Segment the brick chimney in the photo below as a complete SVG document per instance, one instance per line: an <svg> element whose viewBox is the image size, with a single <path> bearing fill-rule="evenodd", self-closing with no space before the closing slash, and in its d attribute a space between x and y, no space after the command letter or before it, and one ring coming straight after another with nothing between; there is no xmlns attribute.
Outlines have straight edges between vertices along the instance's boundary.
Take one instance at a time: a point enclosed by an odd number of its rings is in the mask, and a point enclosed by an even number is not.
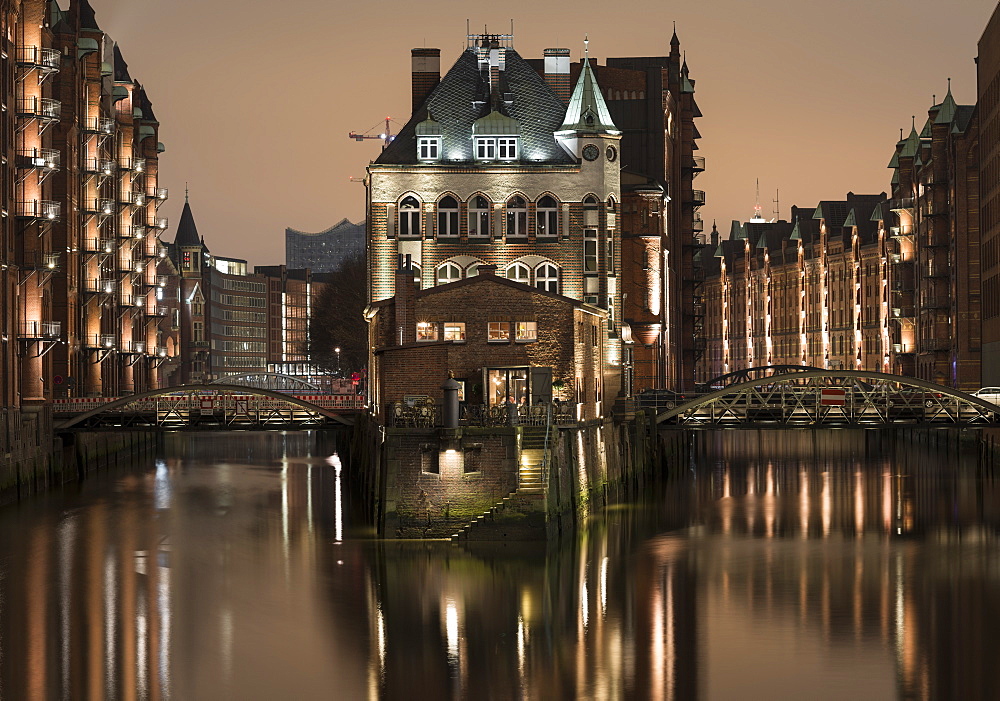
<svg viewBox="0 0 1000 701"><path fill-rule="evenodd" d="M440 81L440 49L432 48L415 48L411 50L412 72L412 111L416 112Z"/></svg>
<svg viewBox="0 0 1000 701"><path fill-rule="evenodd" d="M497 266L493 264L482 264L477 266L477 271L478 275L483 276L496 276Z"/></svg>
<svg viewBox="0 0 1000 701"><path fill-rule="evenodd" d="M393 337L394 344L401 345L416 342L416 328L415 295L417 291L414 272L409 256L399 255L399 267L395 272L395 290L394 305L395 313Z"/></svg>
<svg viewBox="0 0 1000 701"><path fill-rule="evenodd" d="M565 105L568 105L571 92L570 67L570 50L563 48L546 48L544 52L544 80Z"/></svg>

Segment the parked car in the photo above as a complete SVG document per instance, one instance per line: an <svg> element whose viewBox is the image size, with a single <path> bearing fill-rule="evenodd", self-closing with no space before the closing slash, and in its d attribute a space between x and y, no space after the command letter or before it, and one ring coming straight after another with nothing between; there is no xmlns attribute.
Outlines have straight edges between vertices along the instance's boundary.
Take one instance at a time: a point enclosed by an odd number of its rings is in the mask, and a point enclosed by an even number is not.
<svg viewBox="0 0 1000 701"><path fill-rule="evenodd" d="M1000 406L1000 387L983 387L972 394L976 397Z"/></svg>
<svg viewBox="0 0 1000 701"><path fill-rule="evenodd" d="M668 389L646 389L636 395L637 405L640 409L653 409L659 411L669 410L683 403L688 399L684 394Z"/></svg>

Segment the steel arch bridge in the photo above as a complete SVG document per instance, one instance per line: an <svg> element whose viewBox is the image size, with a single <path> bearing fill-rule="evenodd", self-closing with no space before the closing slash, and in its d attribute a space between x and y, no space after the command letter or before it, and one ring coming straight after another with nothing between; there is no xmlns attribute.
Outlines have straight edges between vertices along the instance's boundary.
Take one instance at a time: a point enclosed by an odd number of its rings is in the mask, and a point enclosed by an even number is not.
<svg viewBox="0 0 1000 701"><path fill-rule="evenodd" d="M706 391L731 385L739 382L743 382L776 375L798 372L811 371L824 371L823 368L801 365L771 365L741 369L721 375L698 385Z"/></svg>
<svg viewBox="0 0 1000 701"><path fill-rule="evenodd" d="M80 414L56 426L57 429L104 427L180 429L185 428L234 430L239 429L275 429L351 425L351 421L333 409L321 407L310 401L276 391L236 385L208 384L193 384L158 389L117 399Z"/></svg>
<svg viewBox="0 0 1000 701"><path fill-rule="evenodd" d="M957 426L993 426L1000 423L1000 406L963 392L914 378L864 371L807 370L769 376L731 385L705 394L659 414L655 422L662 427L695 428L811 427L844 426L875 428L898 425Z"/></svg>
<svg viewBox="0 0 1000 701"><path fill-rule="evenodd" d="M296 377L279 373L265 372L248 372L235 375L224 376L209 383L215 385L227 385L251 387L257 389L276 391L291 391L295 392L304 391L321 391L321 387Z"/></svg>

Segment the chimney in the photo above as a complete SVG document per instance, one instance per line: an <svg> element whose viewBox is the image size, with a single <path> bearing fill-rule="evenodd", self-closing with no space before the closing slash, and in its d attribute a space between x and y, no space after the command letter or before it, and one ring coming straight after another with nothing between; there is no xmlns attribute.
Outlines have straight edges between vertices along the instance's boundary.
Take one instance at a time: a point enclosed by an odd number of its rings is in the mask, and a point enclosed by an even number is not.
<svg viewBox="0 0 1000 701"><path fill-rule="evenodd" d="M544 80L564 104L568 105L571 92L570 73L570 50L563 48L546 48L544 52Z"/></svg>
<svg viewBox="0 0 1000 701"><path fill-rule="evenodd" d="M395 312L394 327L394 344L399 345L416 342L416 325L415 298L417 290L414 273L409 255L399 255L399 266L395 273L395 287L394 308Z"/></svg>
<svg viewBox="0 0 1000 701"><path fill-rule="evenodd" d="M496 276L497 266L493 264L483 264L476 267L479 276Z"/></svg>
<svg viewBox="0 0 1000 701"><path fill-rule="evenodd" d="M412 70L412 112L417 111L440 81L440 49L432 48L415 48L411 50Z"/></svg>

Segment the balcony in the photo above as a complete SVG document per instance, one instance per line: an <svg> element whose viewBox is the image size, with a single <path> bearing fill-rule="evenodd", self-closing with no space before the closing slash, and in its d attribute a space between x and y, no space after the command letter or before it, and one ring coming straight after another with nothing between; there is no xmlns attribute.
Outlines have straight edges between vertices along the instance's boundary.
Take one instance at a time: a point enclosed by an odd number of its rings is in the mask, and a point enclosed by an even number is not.
<svg viewBox="0 0 1000 701"><path fill-rule="evenodd" d="M107 159L89 158L84 160L84 172L91 174L97 174L105 176L109 176L113 174L117 167L117 163L112 159Z"/></svg>
<svg viewBox="0 0 1000 701"><path fill-rule="evenodd" d="M951 309L951 298L944 296L937 296L935 297L928 297L923 300L921 305L922 309L929 310Z"/></svg>
<svg viewBox="0 0 1000 701"><path fill-rule="evenodd" d="M114 334L97 334L86 337L84 342L86 347L94 349L111 350L116 347L116 339Z"/></svg>
<svg viewBox="0 0 1000 701"><path fill-rule="evenodd" d="M140 240L144 238L146 233L145 226L127 225L120 228L120 238L132 240Z"/></svg>
<svg viewBox="0 0 1000 701"><path fill-rule="evenodd" d="M39 69L46 72L55 72L59 70L61 62L61 53L56 49L33 46L21 46L16 48L16 58L18 65L34 69Z"/></svg>
<svg viewBox="0 0 1000 701"><path fill-rule="evenodd" d="M145 202L145 193L129 190L125 190L119 192L119 201L122 205L137 206L137 207L142 206Z"/></svg>
<svg viewBox="0 0 1000 701"><path fill-rule="evenodd" d="M126 170L131 171L136 174L140 174L146 171L146 158L126 158L122 160L122 168Z"/></svg>
<svg viewBox="0 0 1000 701"><path fill-rule="evenodd" d="M158 346L149 349L150 355L159 358L164 358L164 359L168 357L168 349L164 346Z"/></svg>
<svg viewBox="0 0 1000 701"><path fill-rule="evenodd" d="M113 134L115 127L115 123L114 119L103 117L85 117L82 122L84 132L94 134L109 135Z"/></svg>
<svg viewBox="0 0 1000 701"><path fill-rule="evenodd" d="M167 200L169 196L168 188L156 188L151 191L150 197L154 199L158 202L163 202Z"/></svg>
<svg viewBox="0 0 1000 701"><path fill-rule="evenodd" d="M706 161L704 156L692 156L685 167L691 170L696 174L702 172L706 169Z"/></svg>
<svg viewBox="0 0 1000 701"><path fill-rule="evenodd" d="M24 253L22 268L31 270L56 272L60 267L60 262L61 254L58 252L52 252L32 251Z"/></svg>
<svg viewBox="0 0 1000 701"><path fill-rule="evenodd" d="M61 102L49 98L32 97L18 99L17 104L17 113L19 117L29 119L37 119L45 121L55 121L59 119L61 114Z"/></svg>
<svg viewBox="0 0 1000 701"><path fill-rule="evenodd" d="M122 343L122 347L121 352L126 354L137 355L143 355L146 351L146 343L142 341L128 341Z"/></svg>
<svg viewBox="0 0 1000 701"><path fill-rule="evenodd" d="M83 249L85 253L94 254L112 254L116 249L116 245L114 239L100 238L89 238L84 240Z"/></svg>
<svg viewBox="0 0 1000 701"><path fill-rule="evenodd" d="M24 219L36 219L41 220L56 221L61 218L61 203L56 201L44 200L31 200L17 202L17 217Z"/></svg>
<svg viewBox="0 0 1000 701"><path fill-rule="evenodd" d="M914 198L910 197L908 198L895 198L889 200L889 209L893 211L913 211L915 204Z"/></svg>
<svg viewBox="0 0 1000 701"><path fill-rule="evenodd" d="M145 295L120 294L119 303L121 307L144 307L146 298Z"/></svg>
<svg viewBox="0 0 1000 701"><path fill-rule="evenodd" d="M891 316L895 319L911 319L915 316L913 307L895 307L891 309Z"/></svg>
<svg viewBox="0 0 1000 701"><path fill-rule="evenodd" d="M114 200L102 198L100 199L92 199L84 200L82 204L82 209L85 213L92 214L99 214L103 216L109 216L115 213L115 205Z"/></svg>
<svg viewBox="0 0 1000 701"><path fill-rule="evenodd" d="M20 150L18 154L17 164L19 168L26 169L33 169L37 168L49 171L59 171L61 163L61 155L59 150L35 148L36 149Z"/></svg>
<svg viewBox="0 0 1000 701"><path fill-rule="evenodd" d="M694 215L692 222L693 231L699 233L704 231L704 221L700 215Z"/></svg>
<svg viewBox="0 0 1000 701"><path fill-rule="evenodd" d="M168 252L167 247L163 245L159 245L156 250L156 257L160 259L166 259Z"/></svg>
<svg viewBox="0 0 1000 701"><path fill-rule="evenodd" d="M146 308L146 315L152 317L168 317L168 308L165 306L152 306Z"/></svg>
<svg viewBox="0 0 1000 701"><path fill-rule="evenodd" d="M891 346L892 352L897 355L909 354L913 354L915 351L913 344L894 343Z"/></svg>
<svg viewBox="0 0 1000 701"><path fill-rule="evenodd" d="M149 228L154 229L158 231L165 231L168 227L168 218L153 218L153 223L149 225Z"/></svg>
<svg viewBox="0 0 1000 701"><path fill-rule="evenodd" d="M889 233L891 238L896 238L896 239L912 237L912 230L910 226L900 227L889 227Z"/></svg>
<svg viewBox="0 0 1000 701"><path fill-rule="evenodd" d="M114 294L118 288L118 280L103 278L101 279L88 279L84 281L83 287L85 292L91 294Z"/></svg>
<svg viewBox="0 0 1000 701"><path fill-rule="evenodd" d="M920 348L921 352L938 352L947 351L952 348L952 341L948 339L922 339L920 342Z"/></svg>
<svg viewBox="0 0 1000 701"><path fill-rule="evenodd" d="M27 321L22 323L19 335L21 339L40 340L47 340L58 339L61 335L61 322Z"/></svg>
<svg viewBox="0 0 1000 701"><path fill-rule="evenodd" d="M691 190L689 195L684 199L691 204L696 207L705 205L706 201L705 191L699 190Z"/></svg>

